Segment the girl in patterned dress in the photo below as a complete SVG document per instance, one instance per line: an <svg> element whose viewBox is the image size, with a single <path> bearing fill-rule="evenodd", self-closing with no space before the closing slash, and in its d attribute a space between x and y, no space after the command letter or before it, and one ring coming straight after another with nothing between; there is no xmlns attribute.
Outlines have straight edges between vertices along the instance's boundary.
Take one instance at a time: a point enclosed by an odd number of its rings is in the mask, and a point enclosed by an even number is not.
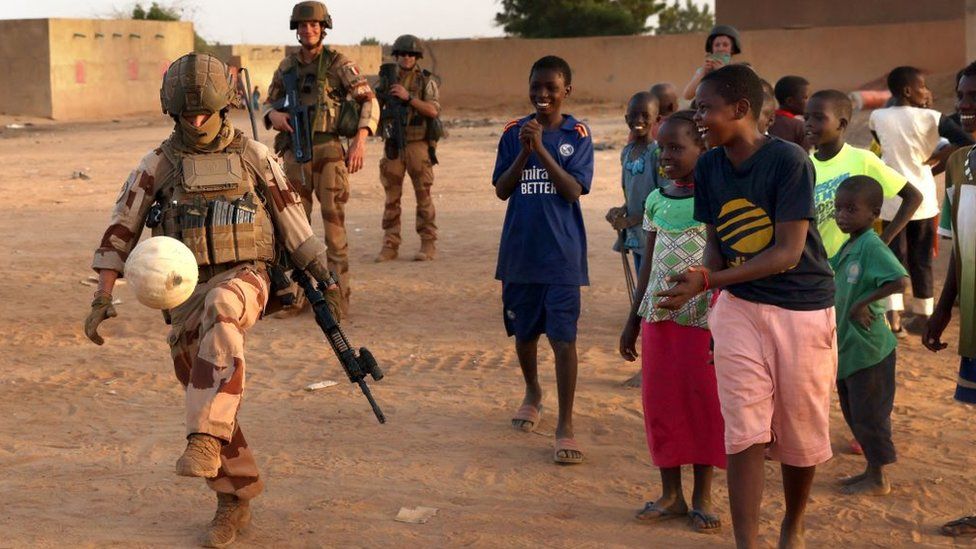
<svg viewBox="0 0 976 549"><path fill-rule="evenodd" d="M656 293L669 287L668 277L703 263L705 227L693 219L694 182L693 177L695 162L706 149L690 111L679 111L665 120L659 131L660 161L666 176L674 182L651 192L646 201L643 228L648 231L645 261L639 273L637 295L643 297L633 305L620 338L619 351L626 360L635 361L638 329L641 333L642 363L642 397L647 439L653 463L660 469L663 494L656 500L647 502L636 517L649 523L688 515L695 530L713 534L721 529L721 523L712 506L711 487L714 467L725 468L724 427L719 403L707 321L710 294L700 294L676 312L655 308ZM684 497L681 484L681 465L694 465L694 486L690 509Z"/></svg>

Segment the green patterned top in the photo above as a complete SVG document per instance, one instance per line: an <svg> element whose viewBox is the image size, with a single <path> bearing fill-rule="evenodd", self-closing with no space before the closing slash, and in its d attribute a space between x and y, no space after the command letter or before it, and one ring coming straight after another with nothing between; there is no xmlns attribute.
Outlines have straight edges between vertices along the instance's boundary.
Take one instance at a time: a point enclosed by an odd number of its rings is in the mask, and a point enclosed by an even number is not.
<svg viewBox="0 0 976 549"><path fill-rule="evenodd" d="M647 289L637 313L648 322L670 320L680 325L707 328L707 317L710 292L703 293L690 300L679 310L671 311L655 308L654 304L661 299L654 295L672 286L665 278L683 272L689 267L702 264L705 244L705 226L693 219L694 196L674 197L663 194L661 189L655 189L646 199L643 229L656 232L651 271Z"/></svg>

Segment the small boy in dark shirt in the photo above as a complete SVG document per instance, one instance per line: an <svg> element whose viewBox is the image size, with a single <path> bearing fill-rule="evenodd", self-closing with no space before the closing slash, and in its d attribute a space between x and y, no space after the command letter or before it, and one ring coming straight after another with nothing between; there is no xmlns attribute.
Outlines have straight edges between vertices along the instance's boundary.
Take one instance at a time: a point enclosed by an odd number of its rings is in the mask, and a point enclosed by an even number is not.
<svg viewBox="0 0 976 549"><path fill-rule="evenodd" d="M829 410L837 363L833 276L815 223L813 166L803 149L760 133L756 124L764 95L760 79L750 67L730 64L705 76L696 90L696 121L712 148L698 160L695 171L695 219L707 225L704 264L670 278L676 285L660 294L659 308L678 309L692 297L708 289L722 289L709 317L720 402L725 422L725 444L728 457L728 482L734 532L738 547L754 547L757 541L764 480L764 457L781 461L786 506L780 534L780 547L803 546L803 517L817 465L830 459Z"/></svg>
<svg viewBox="0 0 976 549"><path fill-rule="evenodd" d="M526 386L522 403L512 420L513 428L529 433L539 425L542 397L537 370L537 351L539 336L545 333L554 352L559 410L555 434L554 462L566 464L581 463L584 455L574 437L572 415L577 373L576 335L580 308L580 286L589 284L586 256L586 238L579 198L589 192L593 171L593 146L589 128L561 110L562 104L572 91L572 73L567 61L555 56L547 56L538 60L530 70L529 98L535 110L533 114L508 122L500 139L492 181L497 197L508 202L499 248L496 276L502 283L503 318L508 336L515 336L515 345Z"/></svg>
<svg viewBox="0 0 976 549"><path fill-rule="evenodd" d="M775 97L779 104L779 108L775 112L775 119L769 130L770 135L795 143L804 149L808 149L805 138L805 134L803 121L799 117L803 115L806 103L809 98L809 82L801 76L785 76L778 80L774 88Z"/></svg>

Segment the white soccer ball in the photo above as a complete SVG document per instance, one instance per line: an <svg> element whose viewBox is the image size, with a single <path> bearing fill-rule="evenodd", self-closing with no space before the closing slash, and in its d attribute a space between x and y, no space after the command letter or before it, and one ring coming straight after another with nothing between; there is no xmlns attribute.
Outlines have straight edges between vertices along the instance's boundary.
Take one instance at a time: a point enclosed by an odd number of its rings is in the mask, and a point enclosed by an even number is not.
<svg viewBox="0 0 976 549"><path fill-rule="evenodd" d="M142 241L132 250L126 262L124 275L139 301L150 308L159 309L172 309L187 300L196 286L199 272L195 258L191 250L179 240L165 236L157 236Z"/></svg>

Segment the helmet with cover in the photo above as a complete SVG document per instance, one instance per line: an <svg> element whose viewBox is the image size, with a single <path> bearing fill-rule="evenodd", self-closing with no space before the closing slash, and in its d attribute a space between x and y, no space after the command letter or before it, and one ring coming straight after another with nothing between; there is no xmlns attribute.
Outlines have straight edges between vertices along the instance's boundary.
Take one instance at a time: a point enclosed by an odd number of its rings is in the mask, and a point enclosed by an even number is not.
<svg viewBox="0 0 976 549"><path fill-rule="evenodd" d="M319 21L324 30L333 28L332 19L326 7L323 3L316 1L304 1L294 5L290 20L290 30L297 30L299 22L308 21Z"/></svg>
<svg viewBox="0 0 976 549"><path fill-rule="evenodd" d="M181 57L172 63L165 73L160 91L160 98L163 113L176 117L186 113L201 112L215 113L224 109L234 100L235 94L230 73L227 66L217 58L205 53L191 53Z"/></svg>
<svg viewBox="0 0 976 549"><path fill-rule="evenodd" d="M395 57L399 53L410 53L414 54L419 58L423 58L423 45L420 39L414 35L406 34L398 37L394 42L392 48L392 53Z"/></svg>

